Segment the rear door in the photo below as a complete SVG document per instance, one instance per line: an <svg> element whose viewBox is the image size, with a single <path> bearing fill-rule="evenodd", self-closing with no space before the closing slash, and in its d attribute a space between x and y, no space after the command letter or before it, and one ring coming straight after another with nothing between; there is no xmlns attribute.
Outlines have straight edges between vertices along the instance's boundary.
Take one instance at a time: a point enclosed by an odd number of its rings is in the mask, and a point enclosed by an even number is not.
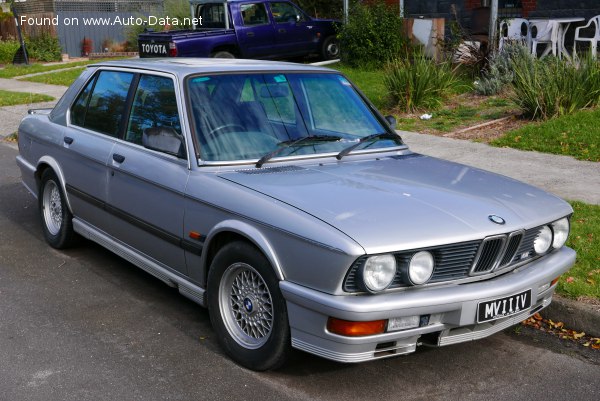
<svg viewBox="0 0 600 401"><path fill-rule="evenodd" d="M185 243L182 239L184 212L184 194L189 174L188 162L183 144L180 157L144 148L142 144L142 136L145 129L156 127L169 127L182 134L179 106L180 102L175 91L175 81L169 74L140 74L135 92L132 96L131 110L125 127L123 140L117 142L109 158L108 200L107 205L115 220L111 230L113 235L147 256L182 274L186 273L184 247Z"/></svg>
<svg viewBox="0 0 600 401"><path fill-rule="evenodd" d="M109 229L104 207L106 201L108 172L107 162L115 145L125 111L127 97L134 74L127 72L106 70L97 72L85 86L69 110L69 122L63 138L63 171L70 202L74 215L105 231Z"/></svg>
<svg viewBox="0 0 600 401"><path fill-rule="evenodd" d="M242 55L246 58L259 58L268 56L274 54L275 36L274 28L267 11L266 3L258 2L248 2L250 3L232 4L239 8L238 19L236 22L236 30L238 41Z"/></svg>

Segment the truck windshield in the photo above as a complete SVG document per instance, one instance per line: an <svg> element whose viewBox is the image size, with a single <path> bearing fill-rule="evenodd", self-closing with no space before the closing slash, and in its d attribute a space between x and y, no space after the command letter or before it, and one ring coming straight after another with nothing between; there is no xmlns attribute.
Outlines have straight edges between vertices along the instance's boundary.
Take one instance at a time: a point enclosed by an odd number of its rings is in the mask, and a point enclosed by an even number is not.
<svg viewBox="0 0 600 401"><path fill-rule="evenodd" d="M200 147L200 158L205 161L255 161L262 160L261 164L272 158L338 153L356 143L355 151L367 149L382 149L403 145L401 139L380 122L346 78L342 75L330 73L286 74L232 74L192 77L187 80L187 95L192 111L196 136ZM391 135L383 135L376 140L359 142L363 138L387 132ZM306 137L315 139L301 140Z"/></svg>

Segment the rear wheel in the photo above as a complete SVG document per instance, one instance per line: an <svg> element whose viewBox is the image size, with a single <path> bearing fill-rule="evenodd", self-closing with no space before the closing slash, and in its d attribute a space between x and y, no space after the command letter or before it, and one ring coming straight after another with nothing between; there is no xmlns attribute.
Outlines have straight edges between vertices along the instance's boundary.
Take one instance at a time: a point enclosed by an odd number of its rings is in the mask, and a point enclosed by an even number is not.
<svg viewBox="0 0 600 401"><path fill-rule="evenodd" d="M54 171L50 169L46 169L42 174L39 195L39 202L38 204L42 221L44 236L48 244L55 248L60 249L66 248L72 246L76 240L76 235L73 229L72 222L73 217L67 206L66 199L61 187L60 183Z"/></svg>
<svg viewBox="0 0 600 401"><path fill-rule="evenodd" d="M247 368L259 371L278 368L285 362L290 351L290 332L285 301L280 291L278 281L267 259L255 247L245 242L237 241L224 246L216 255L211 265L208 280L208 303L211 321L221 345L232 359Z"/></svg>
<svg viewBox="0 0 600 401"><path fill-rule="evenodd" d="M210 56L213 58L217 58L234 59L236 58L234 54L228 51L217 51Z"/></svg>

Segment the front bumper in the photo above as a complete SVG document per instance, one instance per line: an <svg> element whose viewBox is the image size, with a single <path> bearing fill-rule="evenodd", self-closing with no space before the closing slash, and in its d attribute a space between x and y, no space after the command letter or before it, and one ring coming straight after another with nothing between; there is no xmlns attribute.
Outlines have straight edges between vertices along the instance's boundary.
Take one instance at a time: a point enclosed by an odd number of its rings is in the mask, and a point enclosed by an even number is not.
<svg viewBox="0 0 600 401"><path fill-rule="evenodd" d="M358 362L414 352L417 345L426 344L441 346L483 338L516 324L550 304L555 286L549 286L551 281L565 272L574 264L576 254L572 249L564 247L553 253L503 275L488 280L472 283L414 288L375 295L353 295L337 296L323 293L286 281L280 282L280 287L287 302L289 321L291 329L293 347L333 360L343 362ZM367 321L429 314L429 324L417 328L361 337L346 337L331 333L326 329L328 316L353 321ZM478 324L476 315L478 303L516 294L530 289L532 296L531 308L518 314L488 322Z"/></svg>

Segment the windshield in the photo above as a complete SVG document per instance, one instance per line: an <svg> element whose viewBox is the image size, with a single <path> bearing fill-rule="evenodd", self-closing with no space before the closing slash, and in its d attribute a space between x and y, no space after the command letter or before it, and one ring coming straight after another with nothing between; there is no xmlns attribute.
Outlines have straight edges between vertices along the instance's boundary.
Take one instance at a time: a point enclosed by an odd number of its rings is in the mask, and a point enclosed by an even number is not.
<svg viewBox="0 0 600 401"><path fill-rule="evenodd" d="M389 128L383 126L346 78L339 74L317 73L292 73L288 74L229 74L193 77L187 80L187 93L193 114L195 133L200 149L200 158L205 161L215 161L256 160L266 158L310 155L326 153L337 153L357 143L356 150L389 148L402 145L401 139L392 135L384 136L376 140L359 142L363 138L388 132ZM314 137L318 140L299 140Z"/></svg>

